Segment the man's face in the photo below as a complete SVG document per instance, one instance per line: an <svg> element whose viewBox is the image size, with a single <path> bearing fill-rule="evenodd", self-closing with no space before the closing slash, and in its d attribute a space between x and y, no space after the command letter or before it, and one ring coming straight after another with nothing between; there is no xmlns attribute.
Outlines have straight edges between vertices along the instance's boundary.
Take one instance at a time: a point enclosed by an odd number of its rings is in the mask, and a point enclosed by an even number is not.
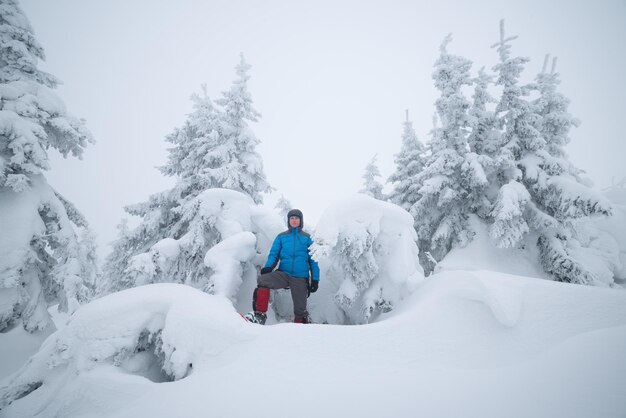
<svg viewBox="0 0 626 418"><path fill-rule="evenodd" d="M300 226L300 218L296 216L291 216L289 219L289 223L292 228L295 228Z"/></svg>

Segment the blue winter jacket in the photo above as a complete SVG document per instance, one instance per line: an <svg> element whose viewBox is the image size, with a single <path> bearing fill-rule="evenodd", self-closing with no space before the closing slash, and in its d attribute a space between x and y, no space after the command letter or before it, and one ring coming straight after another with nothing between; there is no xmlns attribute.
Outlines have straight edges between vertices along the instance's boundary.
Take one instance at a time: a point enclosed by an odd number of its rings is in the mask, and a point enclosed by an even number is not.
<svg viewBox="0 0 626 418"><path fill-rule="evenodd" d="M309 278L309 270L311 279L316 281L319 280L319 267L317 262L310 257L309 248L313 242L309 234L301 230L300 227L290 229L278 235L273 242L265 267L275 268L279 261L280 263L278 269L294 277L305 278Z"/></svg>

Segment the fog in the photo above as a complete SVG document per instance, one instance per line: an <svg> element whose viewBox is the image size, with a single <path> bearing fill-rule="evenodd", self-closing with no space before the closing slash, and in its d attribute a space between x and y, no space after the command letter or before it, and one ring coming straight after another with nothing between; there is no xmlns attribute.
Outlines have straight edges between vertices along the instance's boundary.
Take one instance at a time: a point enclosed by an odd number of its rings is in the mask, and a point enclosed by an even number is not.
<svg viewBox="0 0 626 418"><path fill-rule="evenodd" d="M499 20L504 17L508 35L518 35L511 53L531 58L523 77L528 82L540 71L545 53L557 56L562 92L571 99L570 111L583 122L571 134L572 141L567 150L572 160L601 189L626 176L624 135L621 125L626 103L626 84L622 73L626 63L626 3L622 1L566 1L542 2L478 1L474 2L360 1L135 1L23 0L22 5L48 58L40 67L64 81L57 91L73 115L85 118L97 143L87 148L82 161L51 153L53 169L47 174L50 184L78 206L97 233L101 257L107 254L125 205L138 202L172 185L174 179L164 177L155 167L165 163L168 145L163 138L184 121L191 108L190 95L205 84L212 99L230 87L241 51L252 66L249 88L256 108L263 116L252 128L262 142L259 148L269 183L305 213L309 225L314 224L329 202L360 189L365 166L375 153L384 179L394 170L393 155L399 151L406 108L421 140L428 141L437 94L431 75L441 41L448 32L454 35L448 51L473 60L473 75L483 66L490 70L497 61L497 52L489 47L499 39ZM272 205L277 196L265 198Z"/></svg>

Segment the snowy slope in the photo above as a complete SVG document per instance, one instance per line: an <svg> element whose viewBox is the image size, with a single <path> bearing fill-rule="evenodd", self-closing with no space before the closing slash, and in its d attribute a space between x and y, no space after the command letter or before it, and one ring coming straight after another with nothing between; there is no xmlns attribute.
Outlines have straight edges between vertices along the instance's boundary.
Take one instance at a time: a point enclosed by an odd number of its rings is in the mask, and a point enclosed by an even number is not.
<svg viewBox="0 0 626 418"><path fill-rule="evenodd" d="M76 313L67 327L50 337L36 356L16 374L2 382L0 391L3 401L17 394L14 390L42 382L42 386L0 411L2 417L131 417L282 416L317 417L329 416L526 417L613 417L626 415L626 361L626 292L571 285L490 272L451 271L432 276L410 297L376 323L360 326L278 324L264 327L243 322L228 301L181 285L150 285L114 294L88 304ZM146 329L159 336L162 361L149 352L156 346L143 343L149 350L132 355L137 339ZM168 383L164 373L154 367L163 363L169 374L182 379Z"/></svg>

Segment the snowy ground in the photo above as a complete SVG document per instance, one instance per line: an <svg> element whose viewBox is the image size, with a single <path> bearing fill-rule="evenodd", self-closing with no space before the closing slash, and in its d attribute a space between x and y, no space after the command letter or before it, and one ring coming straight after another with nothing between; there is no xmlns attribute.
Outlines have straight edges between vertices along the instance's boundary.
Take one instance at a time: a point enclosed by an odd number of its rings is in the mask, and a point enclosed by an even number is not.
<svg viewBox="0 0 626 418"><path fill-rule="evenodd" d="M626 291L578 286L485 271L447 271L434 276L391 313L368 325L350 326L284 324L263 327L243 322L227 300L178 285L153 285L114 294L79 309L67 327L51 337L23 369L1 383L0 394L5 400L13 388L29 382L42 381L42 386L0 411L0 417L152 417L348 416L501 417L623 417L626 413ZM138 335L144 330L160 331L162 360L147 352L131 353ZM185 378L170 383L156 365L163 363L170 374Z"/></svg>

